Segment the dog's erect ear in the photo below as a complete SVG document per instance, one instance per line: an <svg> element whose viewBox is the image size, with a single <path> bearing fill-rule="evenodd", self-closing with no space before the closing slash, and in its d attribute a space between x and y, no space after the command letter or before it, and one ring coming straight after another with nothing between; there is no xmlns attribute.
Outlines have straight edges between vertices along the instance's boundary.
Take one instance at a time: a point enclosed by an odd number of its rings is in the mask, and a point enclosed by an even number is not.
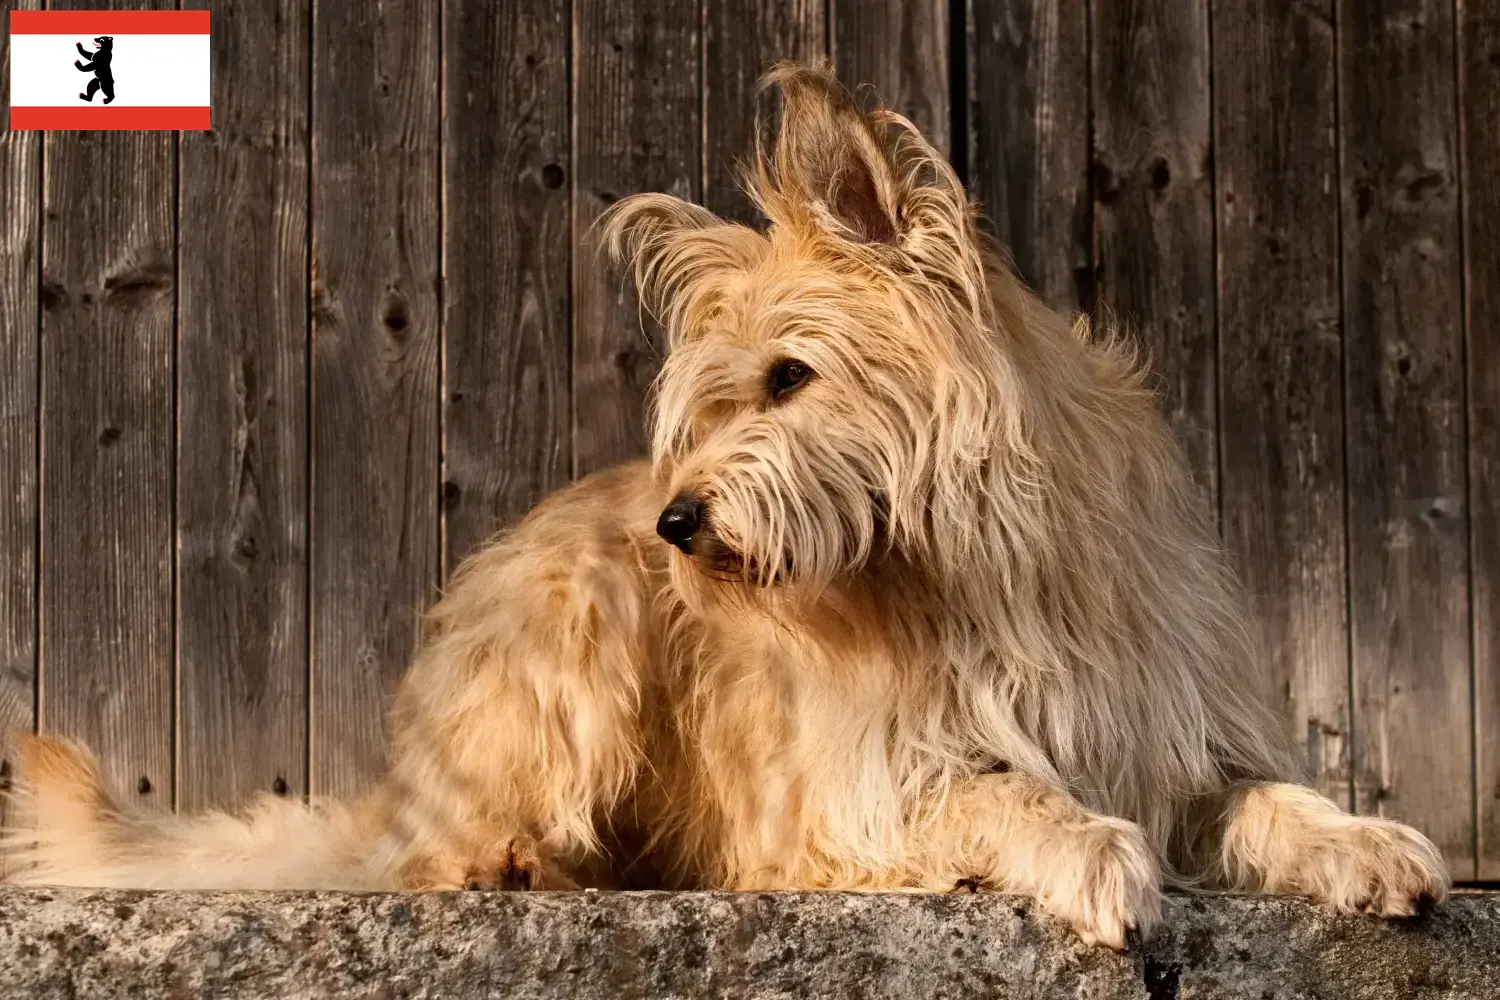
<svg viewBox="0 0 1500 1000"><path fill-rule="evenodd" d="M816 222L838 235L863 243L895 244L901 232L899 179L884 148L882 131L872 124L826 68L784 63L767 74L762 85L778 87L782 95L782 112L769 179L778 196L810 212Z"/></svg>
<svg viewBox="0 0 1500 1000"><path fill-rule="evenodd" d="M597 222L605 249L616 262L632 264L637 287L647 308L665 324L672 336L687 336L695 325L695 309L709 304L708 297L728 271L746 268L763 250L763 239L747 227L726 223L709 210L668 194L647 193L628 196L612 206Z"/></svg>
<svg viewBox="0 0 1500 1000"><path fill-rule="evenodd" d="M672 195L661 193L644 193L626 197L610 207L598 221L604 247L616 262L635 261L652 256L651 249L682 234L709 229L724 224L710 210Z"/></svg>

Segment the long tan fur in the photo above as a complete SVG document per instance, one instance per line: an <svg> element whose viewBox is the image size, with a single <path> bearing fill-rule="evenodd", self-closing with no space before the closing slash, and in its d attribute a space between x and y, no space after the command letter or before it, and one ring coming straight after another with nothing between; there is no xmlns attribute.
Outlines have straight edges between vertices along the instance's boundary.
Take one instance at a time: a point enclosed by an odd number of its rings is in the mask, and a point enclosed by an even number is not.
<svg viewBox="0 0 1500 1000"><path fill-rule="evenodd" d="M43 826L23 880L103 885L459 887L655 883L728 888L995 889L1028 892L1090 939L1117 946L1158 919L1162 881L1306 893L1337 907L1400 915L1446 892L1447 876L1433 845L1405 826L1347 814L1293 783L1281 722L1267 708L1239 594L1138 361L1123 342L1054 313L1025 289L977 232L974 211L953 171L906 120L888 111L862 114L823 69L784 65L769 77L785 97L774 149L757 154L747 185L771 224L761 233L664 194L628 197L603 222L603 235L669 333L671 349L656 386L652 459L588 478L543 502L520 526L470 558L431 615L426 641L395 701L391 773L365 801L313 810L272 799L246 818L133 819L107 803L89 761L55 742L33 740L23 758ZM677 496L698 501L704 522L681 552L655 536L656 517ZM788 389L775 381L793 360L804 377Z"/></svg>

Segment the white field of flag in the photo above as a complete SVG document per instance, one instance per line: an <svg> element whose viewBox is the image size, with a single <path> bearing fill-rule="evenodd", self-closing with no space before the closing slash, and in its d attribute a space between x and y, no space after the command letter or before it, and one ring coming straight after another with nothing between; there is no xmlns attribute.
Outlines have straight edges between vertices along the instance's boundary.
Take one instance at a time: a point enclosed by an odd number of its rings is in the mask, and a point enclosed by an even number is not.
<svg viewBox="0 0 1500 1000"><path fill-rule="evenodd" d="M208 11L12 11L10 15L10 129L206 129L210 127L210 40ZM102 36L111 39L102 46L95 41ZM108 50L102 59L96 58L101 48Z"/></svg>

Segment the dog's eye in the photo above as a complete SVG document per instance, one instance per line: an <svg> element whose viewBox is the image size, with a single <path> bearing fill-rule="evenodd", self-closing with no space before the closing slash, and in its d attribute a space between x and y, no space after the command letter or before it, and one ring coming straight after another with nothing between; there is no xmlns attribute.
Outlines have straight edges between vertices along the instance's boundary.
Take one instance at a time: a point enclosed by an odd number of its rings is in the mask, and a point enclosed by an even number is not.
<svg viewBox="0 0 1500 1000"><path fill-rule="evenodd" d="M770 396L774 399L782 398L804 385L813 377L814 373L808 365L796 360L786 359L776 363L769 371L767 385Z"/></svg>

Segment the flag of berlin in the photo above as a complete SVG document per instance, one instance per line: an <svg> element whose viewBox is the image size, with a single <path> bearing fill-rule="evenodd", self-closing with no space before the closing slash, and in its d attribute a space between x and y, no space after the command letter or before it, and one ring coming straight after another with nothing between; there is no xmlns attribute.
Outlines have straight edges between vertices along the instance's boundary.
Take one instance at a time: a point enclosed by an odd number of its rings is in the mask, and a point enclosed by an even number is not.
<svg viewBox="0 0 1500 1000"><path fill-rule="evenodd" d="M65 11L11 11L10 16L10 129L15 130L43 129L198 130L210 128L210 16L208 11Z"/></svg>

